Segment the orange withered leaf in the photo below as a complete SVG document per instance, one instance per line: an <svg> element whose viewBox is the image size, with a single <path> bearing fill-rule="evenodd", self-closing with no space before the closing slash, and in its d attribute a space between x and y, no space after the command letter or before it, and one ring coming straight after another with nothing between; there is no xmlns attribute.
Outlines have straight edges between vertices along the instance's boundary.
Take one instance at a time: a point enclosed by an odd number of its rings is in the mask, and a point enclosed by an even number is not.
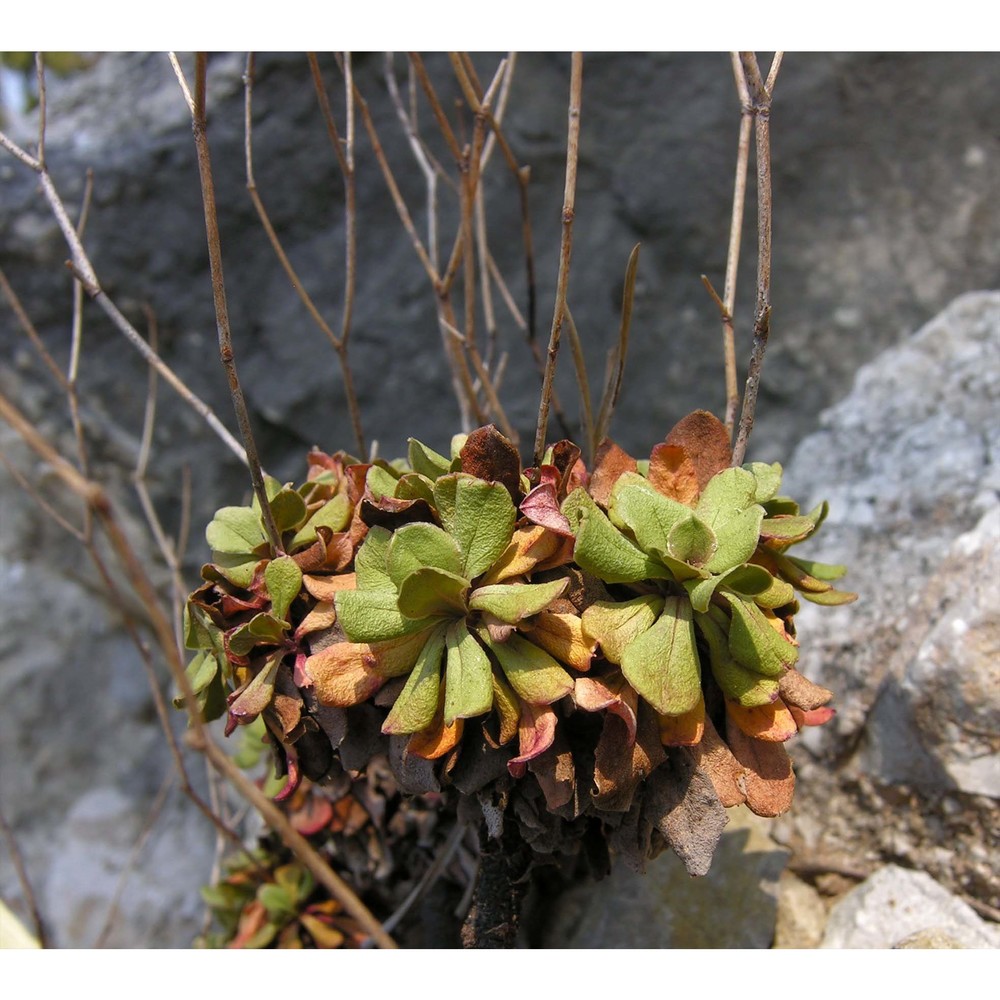
<svg viewBox="0 0 1000 1000"><path fill-rule="evenodd" d="M706 716L704 699L702 695L694 708L684 714L675 716L659 715L659 723L660 741L665 746L694 746L700 743L704 734Z"/></svg>
<svg viewBox="0 0 1000 1000"><path fill-rule="evenodd" d="M726 698L727 717L747 735L755 739L771 742L783 742L796 734L799 728L789 708L779 697L774 703L748 707L742 706L737 701Z"/></svg>
<svg viewBox="0 0 1000 1000"><path fill-rule="evenodd" d="M637 461L609 439L605 439L599 447L595 456L594 469L591 475L588 489L592 498L603 507L607 508L615 484L624 472L637 472Z"/></svg>
<svg viewBox="0 0 1000 1000"><path fill-rule="evenodd" d="M727 741L734 756L744 768L742 783L746 793L746 804L757 816L774 817L787 811L791 807L794 791L795 779L790 760L783 744L755 739L747 735L727 716Z"/></svg>
<svg viewBox="0 0 1000 1000"><path fill-rule="evenodd" d="M741 804L747 799L742 786L744 769L720 736L709 718L706 714L703 722L704 727L702 739L692 750L697 764L708 776L723 806L727 808Z"/></svg>
<svg viewBox="0 0 1000 1000"><path fill-rule="evenodd" d="M698 478L694 463L684 448L678 445L662 443L653 448L650 458L648 477L649 481L662 495L688 505L693 505L700 492Z"/></svg>
<svg viewBox="0 0 1000 1000"><path fill-rule="evenodd" d="M707 410L696 410L680 420L666 436L665 443L683 448L694 467L699 490L703 490L710 479L719 472L729 467L732 457L729 435L721 421Z"/></svg>

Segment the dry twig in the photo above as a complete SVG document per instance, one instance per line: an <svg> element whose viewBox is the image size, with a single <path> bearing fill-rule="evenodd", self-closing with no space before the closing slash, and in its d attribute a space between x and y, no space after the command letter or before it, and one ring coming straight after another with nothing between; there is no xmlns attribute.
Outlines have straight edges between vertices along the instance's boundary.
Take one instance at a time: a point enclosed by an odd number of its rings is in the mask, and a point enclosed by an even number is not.
<svg viewBox="0 0 1000 1000"><path fill-rule="evenodd" d="M14 834L3 813L0 808L0 830L13 865L27 905L30 913L35 932L35 937L42 949L48 948L46 931L37 902L37 898L27 872L25 864Z"/></svg>

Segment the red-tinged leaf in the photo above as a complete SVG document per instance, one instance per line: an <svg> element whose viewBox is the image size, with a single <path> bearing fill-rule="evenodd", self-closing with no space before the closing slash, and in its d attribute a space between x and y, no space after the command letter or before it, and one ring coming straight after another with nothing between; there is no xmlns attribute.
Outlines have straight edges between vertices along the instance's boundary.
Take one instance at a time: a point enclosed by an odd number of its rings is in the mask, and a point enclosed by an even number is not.
<svg viewBox="0 0 1000 1000"><path fill-rule="evenodd" d="M697 410L681 419L666 436L665 443L683 448L693 465L697 479L699 491L703 490L710 479L731 464L732 454L729 437L724 424L712 414L704 410Z"/></svg>
<svg viewBox="0 0 1000 1000"><path fill-rule="evenodd" d="M287 780L285 784L273 798L274 802L283 802L291 798L299 787L303 776L294 747L284 746L286 754Z"/></svg>
<svg viewBox="0 0 1000 1000"><path fill-rule="evenodd" d="M795 735L799 729L788 706L779 698L773 703L745 708L736 701L726 698L726 709L728 720L736 725L747 735L752 738L769 742L783 742Z"/></svg>
<svg viewBox="0 0 1000 1000"><path fill-rule="evenodd" d="M230 697L226 735L230 735L237 725L245 725L253 721L272 701L275 689L275 679L283 654L279 652L273 655L251 680L239 691L233 693Z"/></svg>
<svg viewBox="0 0 1000 1000"><path fill-rule="evenodd" d="M788 708L796 723L797 727L801 729L806 726L816 726L823 725L828 722L836 715L836 711L828 706L824 706L811 710L804 710L794 705L789 705Z"/></svg>
<svg viewBox="0 0 1000 1000"><path fill-rule="evenodd" d="M742 782L746 795L746 805L758 816L775 817L789 810L793 800L795 779L790 760L783 744L754 739L743 732L727 714L727 741L734 756L744 768Z"/></svg>
<svg viewBox="0 0 1000 1000"><path fill-rule="evenodd" d="M683 447L673 444L661 443L653 448L650 458L648 477L651 484L664 496L690 506L696 502L700 490L695 465Z"/></svg>
<svg viewBox="0 0 1000 1000"><path fill-rule="evenodd" d="M379 501L367 495L361 501L358 507L361 519L368 527L381 526L391 531L405 524L416 522L433 522L434 518L430 505L423 499L408 500L384 495Z"/></svg>
<svg viewBox="0 0 1000 1000"><path fill-rule="evenodd" d="M514 445L491 424L477 429L470 433L460 452L461 470L488 482L497 482L505 486L515 504L520 500L520 457Z"/></svg>
<svg viewBox="0 0 1000 1000"><path fill-rule="evenodd" d="M316 576L309 574L303 574L303 587L315 600L323 602L332 602L336 593L343 590L356 590L356 577L354 573Z"/></svg>
<svg viewBox="0 0 1000 1000"><path fill-rule="evenodd" d="M723 807L728 808L744 803L746 796L742 786L744 769L720 736L709 718L706 714L702 741L692 749L697 766L707 774Z"/></svg>
<svg viewBox="0 0 1000 1000"><path fill-rule="evenodd" d="M567 495L575 489L580 488L587 489L590 481L590 475L582 459L577 460L567 474L563 487L563 492Z"/></svg>
<svg viewBox="0 0 1000 1000"><path fill-rule="evenodd" d="M555 738L557 718L555 711L549 705L537 706L522 702L518 732L519 736L519 755L508 762L508 770L512 777L523 778L528 762L539 756L551 746Z"/></svg>
<svg viewBox="0 0 1000 1000"><path fill-rule="evenodd" d="M619 671L615 671L603 677L584 677L576 679L573 697L578 708L591 712L601 711L606 709L620 718L626 727L627 745L630 746L635 742L637 726L638 696Z"/></svg>
<svg viewBox="0 0 1000 1000"><path fill-rule="evenodd" d="M304 650L299 650L296 654L293 669L293 680L297 687L304 688L313 687L312 680L305 671L305 664L308 657Z"/></svg>
<svg viewBox="0 0 1000 1000"><path fill-rule="evenodd" d="M697 705L687 713L675 716L659 715L659 722L660 741L665 746L694 746L700 743L703 737L706 719L704 698L700 697Z"/></svg>
<svg viewBox="0 0 1000 1000"><path fill-rule="evenodd" d="M779 679L779 691L783 699L790 707L794 706L805 711L816 709L828 703L833 697L833 692L809 680L802 674L793 668L785 672Z"/></svg>
<svg viewBox="0 0 1000 1000"><path fill-rule="evenodd" d="M385 682L386 678L376 667L376 658L369 644L343 642L334 644L308 657L305 664L305 672L312 679L318 699L322 704L340 707L347 707L359 704L371 698Z"/></svg>
<svg viewBox="0 0 1000 1000"><path fill-rule="evenodd" d="M230 942L226 945L227 949L242 949L261 945L257 941L268 924L268 914L262 903L254 899L244 907L240 916L236 933ZM277 932L276 926L273 932Z"/></svg>
<svg viewBox="0 0 1000 1000"><path fill-rule="evenodd" d="M590 477L588 490L592 498L607 510L613 488L623 473L637 471L637 461L608 438L598 448L594 462L594 469Z"/></svg>
<svg viewBox="0 0 1000 1000"><path fill-rule="evenodd" d="M579 484L569 485L569 480L574 474L580 462L581 448L569 440L564 439L552 445L552 460L560 475L559 490L561 497L565 495Z"/></svg>
<svg viewBox="0 0 1000 1000"><path fill-rule="evenodd" d="M551 483L544 482L527 493L520 506L520 513L535 524L540 525L559 535L570 538L575 537L569 522L560 509L556 486Z"/></svg>
<svg viewBox="0 0 1000 1000"><path fill-rule="evenodd" d="M312 794L307 797L304 807L289 814L289 820L294 829L303 836L311 836L318 833L329 825L334 816L333 806L328 799L319 794Z"/></svg>

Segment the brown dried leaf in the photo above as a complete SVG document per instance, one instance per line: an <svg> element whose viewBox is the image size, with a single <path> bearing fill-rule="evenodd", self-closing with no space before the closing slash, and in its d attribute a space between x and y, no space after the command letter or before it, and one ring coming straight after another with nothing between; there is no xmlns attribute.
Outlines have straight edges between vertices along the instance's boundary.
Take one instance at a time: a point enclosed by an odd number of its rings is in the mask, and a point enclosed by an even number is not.
<svg viewBox="0 0 1000 1000"><path fill-rule="evenodd" d="M557 732L554 744L529 763L528 768L535 776L544 795L548 809L554 812L570 802L574 796L576 780L572 753L565 739Z"/></svg>
<svg viewBox="0 0 1000 1000"><path fill-rule="evenodd" d="M653 448L650 459L648 478L651 484L663 495L687 505L693 505L697 499L700 489L695 466L684 447L674 444L661 443Z"/></svg>
<svg viewBox="0 0 1000 1000"><path fill-rule="evenodd" d="M669 754L667 763L656 769L646 784L644 792L643 818L658 830L685 865L690 876L702 876L708 873L718 842L728 821L725 810L708 775L698 767L696 754L688 748L678 748Z"/></svg>
<svg viewBox="0 0 1000 1000"><path fill-rule="evenodd" d="M694 467L700 493L714 475L730 466L732 455L729 436L724 425L717 417L705 410L696 410L679 421L666 436L665 443L683 448Z"/></svg>
<svg viewBox="0 0 1000 1000"><path fill-rule="evenodd" d="M407 747L411 737L405 735L396 735L389 738L389 765L402 793L408 795L426 794L440 791L440 785L435 772L435 765L432 761L408 752Z"/></svg>
<svg viewBox="0 0 1000 1000"><path fill-rule="evenodd" d="M485 481L501 483L507 489L516 506L521 497L520 484L521 465L519 453L512 443L492 425L487 425L471 432L460 452L461 470Z"/></svg>
<svg viewBox="0 0 1000 1000"><path fill-rule="evenodd" d="M564 439L552 445L552 462L560 472L559 494L564 498L575 486L569 486L569 479L574 475L581 457L581 449L574 442Z"/></svg>
<svg viewBox="0 0 1000 1000"><path fill-rule="evenodd" d="M833 697L833 692L809 680L796 669L790 668L779 678L779 692L784 701L790 706L795 706L805 711L811 711L827 704Z"/></svg>
<svg viewBox="0 0 1000 1000"><path fill-rule="evenodd" d="M356 705L368 700L382 685L386 679L376 668L376 660L370 645L342 642L330 646L308 657L305 664L306 674L312 679L317 696L322 704L344 707Z"/></svg>
<svg viewBox="0 0 1000 1000"><path fill-rule="evenodd" d="M792 804L795 780L791 762L783 744L752 739L727 717L727 741L734 755L744 769L743 781L746 793L746 803L755 814L766 817L778 816L787 811Z"/></svg>
<svg viewBox="0 0 1000 1000"><path fill-rule="evenodd" d="M647 704L639 703L636 739L629 745L627 726L621 718L610 712L606 715L601 737L595 750L595 765L594 776L597 792L592 796L596 808L613 812L626 812L630 809L636 788L666 757L660 743L657 716Z"/></svg>
<svg viewBox="0 0 1000 1000"><path fill-rule="evenodd" d="M696 764L704 771L711 781L718 797L724 807L728 808L744 803L746 796L740 785L744 770L742 766L719 735L711 721L710 717L706 716L704 722L704 733L701 741L692 751Z"/></svg>
<svg viewBox="0 0 1000 1000"><path fill-rule="evenodd" d="M303 586L310 595L318 601L325 602L332 602L336 593L343 590L356 590L356 576L353 572L346 574L317 576L309 574L303 574Z"/></svg>
<svg viewBox="0 0 1000 1000"><path fill-rule="evenodd" d="M637 461L629 455L610 439L604 439L597 451L594 462L594 469L589 481L589 492L592 498L603 507L607 508L613 487L623 473L637 471Z"/></svg>
<svg viewBox="0 0 1000 1000"><path fill-rule="evenodd" d="M336 621L336 613L334 604L330 601L319 601L303 619L295 631L295 637L297 641L312 633L333 627Z"/></svg>

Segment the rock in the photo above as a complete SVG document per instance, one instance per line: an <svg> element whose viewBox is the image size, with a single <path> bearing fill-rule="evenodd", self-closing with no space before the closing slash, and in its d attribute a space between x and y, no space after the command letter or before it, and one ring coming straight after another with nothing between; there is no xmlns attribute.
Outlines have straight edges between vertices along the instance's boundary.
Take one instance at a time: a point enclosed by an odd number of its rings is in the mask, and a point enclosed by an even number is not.
<svg viewBox="0 0 1000 1000"><path fill-rule="evenodd" d="M822 939L827 919L827 908L820 893L814 888L790 872L785 870L780 877L774 945L775 949L810 949L818 947Z"/></svg>
<svg viewBox="0 0 1000 1000"><path fill-rule="evenodd" d="M858 603L830 609L805 605L797 619L801 648L800 670L836 692L837 717L832 724L809 731L803 742L813 750L834 751L860 731L884 681L903 678L911 661L910 688L926 675L926 665L953 626L944 620L947 596L957 604L947 618L977 625L950 668L965 675L977 647L986 655L995 636L995 613L962 593L962 568L976 575L977 585L992 587L989 524L952 554L960 564L952 568L948 550L996 504L1000 483L995 448L1000 435L1000 291L963 295L917 333L860 370L851 393L821 416L821 429L801 443L787 469L783 489L809 506L826 497L831 513L808 556L849 566L843 586L860 592ZM995 657L975 657L974 678L963 679L963 694L951 697L969 706L961 722L974 728L996 717ZM940 618L943 624L932 641L929 631ZM962 555L970 543L981 555ZM989 707L978 704L984 693Z"/></svg>
<svg viewBox="0 0 1000 1000"><path fill-rule="evenodd" d="M866 726L866 744L860 760L867 771L885 783L901 782L938 789L956 788L964 792L1000 798L1000 502L981 518L975 529L956 538L937 571L931 576L915 609L905 619L905 631L924 635L912 658L894 657Z"/></svg>
<svg viewBox="0 0 1000 1000"><path fill-rule="evenodd" d="M894 949L947 950L961 949L965 947L953 937L938 928L933 928L925 931L916 932L894 945Z"/></svg>
<svg viewBox="0 0 1000 1000"><path fill-rule="evenodd" d="M943 934L964 948L1000 948L1000 932L982 919L966 904L950 893L925 873L907 870L894 865L886 865L832 907L821 948L890 948L903 943L917 934Z"/></svg>
<svg viewBox="0 0 1000 1000"><path fill-rule="evenodd" d="M788 855L767 835L771 824L741 807L729 811L730 823L720 841L708 876L691 878L676 855L666 853L650 864L645 875L639 875L617 862L609 877L593 885L580 885L560 896L544 937L545 948L770 948L774 936L779 879Z"/></svg>

